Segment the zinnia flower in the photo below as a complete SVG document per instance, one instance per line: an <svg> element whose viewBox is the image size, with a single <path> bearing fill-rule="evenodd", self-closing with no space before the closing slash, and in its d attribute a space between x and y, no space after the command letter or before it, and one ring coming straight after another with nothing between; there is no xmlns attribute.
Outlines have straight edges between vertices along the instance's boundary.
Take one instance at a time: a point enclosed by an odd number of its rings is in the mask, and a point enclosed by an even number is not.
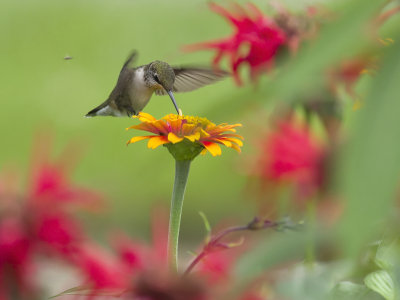
<svg viewBox="0 0 400 300"><path fill-rule="evenodd" d="M235 29L235 33L230 37L216 41L200 43L186 47L186 50L193 50L214 49L217 51L212 63L217 67L223 56L228 56L235 80L239 85L241 82L238 73L240 65L245 64L249 64L251 78L255 79L260 72L271 66L279 48L286 43L287 38L285 32L270 18L266 16L253 4L247 4L247 9L237 4L235 6L236 10L233 13L214 3L210 3L210 9L225 18L232 24ZM248 46L244 52L243 46Z"/></svg>
<svg viewBox="0 0 400 300"><path fill-rule="evenodd" d="M130 139L126 144L134 143L145 139L149 139L148 144L149 148L154 149L161 145L181 145L186 148L181 152L188 150L204 154L208 151L214 156L221 155L221 149L219 145L224 145L234 149L239 152L242 145L241 136L235 133L235 127L242 126L239 124L229 125L225 123L217 125L205 118L189 116L182 116L170 114L158 120L149 114L141 112L138 116L133 117L138 118L142 123L132 126L126 129L135 129L147 131L155 135L137 136ZM192 155L187 153L182 153L182 158L186 155Z"/></svg>

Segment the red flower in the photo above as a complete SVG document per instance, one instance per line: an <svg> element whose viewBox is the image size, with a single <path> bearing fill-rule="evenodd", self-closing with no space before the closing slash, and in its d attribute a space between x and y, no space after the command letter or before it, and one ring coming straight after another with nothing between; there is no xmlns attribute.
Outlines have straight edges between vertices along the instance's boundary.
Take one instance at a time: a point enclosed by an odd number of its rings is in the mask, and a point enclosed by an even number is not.
<svg viewBox="0 0 400 300"><path fill-rule="evenodd" d="M258 173L265 179L277 182L290 182L295 184L301 196L310 196L321 186L323 177L323 161L325 154L325 147L310 133L310 129L306 126L296 126L294 122L290 121L279 123L276 130L268 135L263 142L260 156L258 164Z"/></svg>
<svg viewBox="0 0 400 300"><path fill-rule="evenodd" d="M35 287L35 271L40 267L36 264L43 259L55 258L78 267L85 267L88 272L93 269L96 261L102 262L94 252L92 260L88 257L92 254L82 245L88 244L88 239L83 231L78 219L72 213L71 204L85 204L98 204L100 199L99 194L85 188L78 187L69 180L66 165L71 166L64 158L61 163L55 163L49 160L49 145L44 146L41 142L40 145L45 147L35 155L35 163L33 169L33 175L29 180L30 186L26 195L22 195L16 190L10 188L10 176L1 178L0 187L1 212L0 217L0 299L9 299L9 296L20 299L40 299L36 294L42 287ZM111 272L110 279L118 282L118 277L112 271L108 272L99 272L105 276ZM97 284L102 284L108 280L96 277L92 280ZM120 263L117 267L125 271Z"/></svg>
<svg viewBox="0 0 400 300"><path fill-rule="evenodd" d="M115 256L94 245L84 245L77 254L74 262L86 279L87 283L93 287L94 294L96 290L109 289L115 289L122 292L129 286L129 282L132 278L132 274L128 265L124 262L120 260Z"/></svg>
<svg viewBox="0 0 400 300"><path fill-rule="evenodd" d="M283 30L277 26L274 20L264 15L257 7L252 4L247 4L247 9L237 4L235 6L235 11L233 14L217 4L211 3L210 6L211 10L226 18L235 27L235 32L231 37L213 42L200 43L186 47L187 50L215 49L217 52L212 63L217 67L220 61L225 55L230 57L230 64L237 84L241 83L238 73L239 66L245 63L250 66L251 79L255 79L259 73L272 66L275 57L280 47L286 43L286 36ZM243 46L248 46L246 49L243 55Z"/></svg>
<svg viewBox="0 0 400 300"><path fill-rule="evenodd" d="M145 259L143 254L148 250L140 244L135 243L128 237L124 235L120 235L116 238L114 238L114 247L120 260L131 270L142 270L145 266Z"/></svg>
<svg viewBox="0 0 400 300"><path fill-rule="evenodd" d="M31 170L31 177L29 180L28 194L29 202L33 207L44 206L44 209L53 208L66 208L66 206L84 206L87 208L97 208L101 205L102 196L93 190L76 185L70 178L71 172L76 165L76 150L73 144L61 155L56 159L51 159L51 152L52 146L50 137L39 137L34 147L33 162Z"/></svg>
<svg viewBox="0 0 400 300"><path fill-rule="evenodd" d="M77 186L70 182L69 175L65 166L61 164L53 163L55 162L38 161L35 166L31 180L31 186L30 195L31 201L35 202L35 205L41 204L48 205L56 205L58 206L67 204L94 205L92 204L98 205L101 198L99 194L91 190Z"/></svg>
<svg viewBox="0 0 400 300"><path fill-rule="evenodd" d="M98 194L85 188L78 187L68 179L69 175L67 169L64 164L47 161L47 156L36 160L34 166L30 189L28 193L28 200L25 208L27 216L30 222L32 234L35 240L46 254L55 254L60 256L60 258L70 260L70 256L74 254L81 243L87 239L77 219L73 214L69 206L84 205L91 205L99 203L100 197Z"/></svg>
<svg viewBox="0 0 400 300"><path fill-rule="evenodd" d="M53 213L50 209L49 211L37 212L35 216L34 224L35 230L34 234L36 235L37 241L41 243L41 245L45 247L45 250L56 251L56 253L61 255L67 258L74 253L81 242L85 240L84 234L80 225L75 218L59 210L54 210Z"/></svg>
<svg viewBox="0 0 400 300"><path fill-rule="evenodd" d="M11 294L13 289L17 288L17 290L13 292L21 298L18 299L29 299L28 294L33 299L32 293L33 289L33 262L32 257L33 245L25 230L25 227L21 220L17 217L10 216L2 219L0 223L0 299L8 299L7 295Z"/></svg>
<svg viewBox="0 0 400 300"><path fill-rule="evenodd" d="M231 276L230 276L234 262L235 258L231 252L223 251L220 251L208 254L201 262L199 265L199 273L206 277L210 283L220 284L228 281Z"/></svg>

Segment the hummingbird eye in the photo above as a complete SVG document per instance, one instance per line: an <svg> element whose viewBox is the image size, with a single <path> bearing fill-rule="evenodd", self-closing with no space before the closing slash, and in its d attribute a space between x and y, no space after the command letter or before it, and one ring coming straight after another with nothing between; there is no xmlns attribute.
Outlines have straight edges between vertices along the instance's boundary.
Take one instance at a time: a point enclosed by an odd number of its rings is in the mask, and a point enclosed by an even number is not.
<svg viewBox="0 0 400 300"><path fill-rule="evenodd" d="M154 77L155 81L159 84L160 84L160 82L157 74L155 74Z"/></svg>

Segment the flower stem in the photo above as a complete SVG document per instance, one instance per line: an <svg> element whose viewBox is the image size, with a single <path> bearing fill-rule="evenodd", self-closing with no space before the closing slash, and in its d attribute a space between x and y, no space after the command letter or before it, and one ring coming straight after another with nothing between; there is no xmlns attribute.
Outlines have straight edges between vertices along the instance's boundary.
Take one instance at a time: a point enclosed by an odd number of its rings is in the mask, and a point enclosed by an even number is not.
<svg viewBox="0 0 400 300"><path fill-rule="evenodd" d="M187 181L190 168L191 160L176 160L175 169L175 178L171 202L170 215L169 227L168 242L168 257L171 270L177 271L178 267L178 246L180 226L184 196Z"/></svg>
<svg viewBox="0 0 400 300"><path fill-rule="evenodd" d="M261 220L255 217L251 222L246 225L242 226L237 226L228 228L224 230L212 237L210 239L204 247L202 251L195 258L191 263L186 270L183 275L185 276L189 274L200 261L210 253L215 252L215 250L229 249L238 245L238 243L235 245L222 243L221 240L231 233L242 231L253 231L271 228L276 228L279 226L285 224L278 222L274 222L267 220Z"/></svg>

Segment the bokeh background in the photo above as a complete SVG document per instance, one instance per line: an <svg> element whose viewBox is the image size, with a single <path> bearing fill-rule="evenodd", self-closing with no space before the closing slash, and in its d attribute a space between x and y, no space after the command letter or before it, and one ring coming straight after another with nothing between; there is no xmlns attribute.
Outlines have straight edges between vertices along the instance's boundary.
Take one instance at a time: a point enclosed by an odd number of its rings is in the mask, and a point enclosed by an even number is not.
<svg viewBox="0 0 400 300"><path fill-rule="evenodd" d="M0 118L0 170L22 170L22 174L29 174L34 146L43 141L39 136L46 136L53 139L51 150L55 157L67 147L71 158L76 158L73 180L83 186L90 187L104 194L108 206L100 213L79 215L93 236L100 241L107 241L107 233L118 227L135 238L150 240L150 217L155 206L169 207L174 176L174 161L165 149L148 150L145 141L126 147L125 142L138 133L124 129L138 122L128 118L99 117L87 119L83 115L106 99L114 86L123 63L133 48L139 51L138 65L161 59L173 65L209 65L214 54L210 51L184 53L182 46L228 36L232 31L225 19L210 11L205 0L114 0L22 1L0 0L0 95L1 99ZM328 13L316 38L305 43L295 57L287 57L278 63L278 68L255 83L250 83L246 67L241 69L242 78L246 78L244 86L238 87L231 78L190 93L176 94L176 99L184 114L204 116L216 123L242 123L239 133L244 136L245 142L241 156L230 149L224 149L221 157L200 156L192 164L185 198L181 239L186 249L201 244L205 231L199 211L204 212L212 225L232 221L238 224L247 223L257 212L256 195L249 192L251 167L260 133L269 123L268 115L273 113L281 103L295 104L306 99L322 86L326 70L346 59L379 50L379 65L373 72L357 81L354 88L364 104L359 110L354 109L354 99L343 89L338 92L341 128L337 151L331 163L329 185L343 213L330 230L318 232L318 228L312 228L310 236L325 249L335 245L335 264L328 265L333 279L353 276L361 282L367 271L359 268L361 248L373 240L381 242L387 236L398 240L398 185L400 165L400 87L398 83L400 76L400 19L396 15L374 32L366 25L388 1L327 1L286 0L279 2L293 12L304 12L306 7L324 5ZM279 263L302 258L309 239L308 231L304 234L272 235L244 257L234 269L242 278L256 276L262 268L267 269ZM144 110L158 118L175 111L168 97L154 96ZM283 281L280 289L290 294L288 299L320 299L317 288L300 298L296 283L298 273L292 271L293 280ZM318 271L307 273L306 284L320 287L324 280ZM359 269L337 277L336 263L347 260L347 269ZM388 47L376 47L376 37L393 39L395 43ZM251 1L267 14L272 9L265 0ZM400 287L400 264L398 259L391 266L397 273L393 278ZM317 117L310 126L315 130L324 131ZM231 1L215 1L228 6ZM191 256L183 254L184 260Z"/></svg>
<svg viewBox="0 0 400 300"><path fill-rule="evenodd" d="M154 60L162 60L174 65L210 65L212 52L185 53L180 49L186 45L227 35L231 28L223 19L209 11L206 1L146 1L23 1L19 2L3 0L0 15L1 47L0 58L1 72L0 94L3 102L0 112L0 124L2 139L0 154L0 165L14 165L23 170L28 170L36 134L40 132L53 136L55 155L71 142L83 158L78 161L74 178L83 185L91 186L104 193L110 202L107 213L95 217L85 216L94 233L101 233L111 226L118 227L138 236L147 237L150 211L158 203L163 203L168 208L173 181L174 163L167 151L149 151L144 143L126 147L125 143L134 133L124 129L136 122L127 118L83 118L86 113L106 99L114 86L123 63L133 48L139 51L138 65L146 64ZM183 217L183 238L187 240L204 228L197 211L203 211L212 223L230 217L247 219L255 213L244 192L246 179L241 160L251 146L247 143L240 158L232 151L224 149L224 156L213 158L209 155L198 158L192 166ZM229 100L239 89L231 79L219 83L191 93L177 94L176 99L185 114L206 116L214 122L240 122L245 124L246 107L239 107L237 111L232 110L233 101ZM145 111L158 118L174 111L169 97L154 96ZM263 9L268 8L264 1L256 1ZM288 1L289 5L299 6L299 1ZM63 59L70 55L70 60Z"/></svg>

